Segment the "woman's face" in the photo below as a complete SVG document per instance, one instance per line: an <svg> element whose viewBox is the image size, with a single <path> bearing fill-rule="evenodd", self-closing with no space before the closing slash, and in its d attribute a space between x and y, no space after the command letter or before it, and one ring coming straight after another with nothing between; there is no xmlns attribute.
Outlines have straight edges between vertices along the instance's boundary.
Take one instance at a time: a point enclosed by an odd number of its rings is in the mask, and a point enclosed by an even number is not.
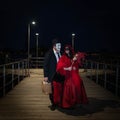
<svg viewBox="0 0 120 120"><path fill-rule="evenodd" d="M65 53L68 54L70 53L68 52L70 52L68 47L65 48Z"/></svg>

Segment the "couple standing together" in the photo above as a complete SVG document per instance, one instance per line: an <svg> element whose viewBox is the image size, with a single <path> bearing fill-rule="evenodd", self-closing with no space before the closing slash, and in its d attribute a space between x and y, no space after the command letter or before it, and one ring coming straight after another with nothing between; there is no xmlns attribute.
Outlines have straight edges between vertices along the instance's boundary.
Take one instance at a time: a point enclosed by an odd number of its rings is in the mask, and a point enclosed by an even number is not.
<svg viewBox="0 0 120 120"><path fill-rule="evenodd" d="M66 45L64 49L64 53L61 55L60 50L61 52L61 44L59 40L57 39L53 39L52 44L52 49L51 49L46 53L44 63L44 81L46 81L51 82L52 88L52 94L49 94L49 98L51 102L51 104L50 109L55 111L56 107L67 108L73 108L75 105L80 104L87 104L88 102L87 96L85 90L81 77L79 75L79 67L81 64L81 60L84 56L84 55L80 53L76 53L75 55L73 48L69 45Z"/></svg>

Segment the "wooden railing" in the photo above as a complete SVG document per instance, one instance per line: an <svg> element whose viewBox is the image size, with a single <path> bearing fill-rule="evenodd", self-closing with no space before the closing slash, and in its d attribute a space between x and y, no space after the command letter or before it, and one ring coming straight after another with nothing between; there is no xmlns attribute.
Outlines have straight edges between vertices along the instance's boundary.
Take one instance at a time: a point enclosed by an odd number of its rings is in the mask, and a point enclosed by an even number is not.
<svg viewBox="0 0 120 120"><path fill-rule="evenodd" d="M92 80L106 89L110 90L112 92L117 96L120 96L120 65L108 64L97 62L89 60L89 62L87 59L84 65L84 68L86 72L86 76L88 77Z"/></svg>
<svg viewBox="0 0 120 120"><path fill-rule="evenodd" d="M82 68L85 72L87 77L88 77L96 83L109 90L115 94L116 96L120 96L120 65L107 64L93 61L91 60L86 60L83 65ZM27 59L23 59L25 60L16 61L18 62L13 62L8 64L0 65L0 96L4 96L9 90L10 89L11 89L17 84L25 77L29 76L28 64ZM30 69L41 68L43 68L44 58L45 57L37 57L39 58L33 57L35 58L30 58Z"/></svg>
<svg viewBox="0 0 120 120"><path fill-rule="evenodd" d="M6 96L4 95L8 93L6 92L8 92L16 85L25 77L28 75L28 71L27 67L28 69L27 64L28 66L27 61L27 59L25 59L23 60L14 62L7 64L0 65L0 96Z"/></svg>
<svg viewBox="0 0 120 120"><path fill-rule="evenodd" d="M34 57L30 58L30 68L43 68L44 58L45 57Z"/></svg>

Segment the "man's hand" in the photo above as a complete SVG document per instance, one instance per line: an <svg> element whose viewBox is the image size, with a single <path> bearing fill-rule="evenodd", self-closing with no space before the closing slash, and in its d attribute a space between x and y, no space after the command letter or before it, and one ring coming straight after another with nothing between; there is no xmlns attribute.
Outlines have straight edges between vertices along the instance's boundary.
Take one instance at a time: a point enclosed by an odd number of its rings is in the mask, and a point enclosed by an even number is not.
<svg viewBox="0 0 120 120"><path fill-rule="evenodd" d="M44 77L44 81L48 82L46 81L48 81L48 77Z"/></svg>

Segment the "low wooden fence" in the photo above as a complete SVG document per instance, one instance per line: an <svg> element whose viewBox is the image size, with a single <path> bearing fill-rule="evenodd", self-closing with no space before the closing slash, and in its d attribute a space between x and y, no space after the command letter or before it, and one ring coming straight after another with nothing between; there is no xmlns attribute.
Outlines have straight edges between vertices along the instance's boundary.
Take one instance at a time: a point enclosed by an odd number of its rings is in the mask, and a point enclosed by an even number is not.
<svg viewBox="0 0 120 120"><path fill-rule="evenodd" d="M6 92L8 92L16 85L25 77L28 75L28 71L27 67L28 69L27 64L28 66L27 61L27 59L26 59L19 61L10 63L8 64L0 65L0 96L6 96L4 95L8 93Z"/></svg>
<svg viewBox="0 0 120 120"><path fill-rule="evenodd" d="M112 92L117 96L120 96L120 65L114 64L116 65L110 64L109 64L97 62L90 60L86 60L83 65L82 68L86 74L86 76L90 78L92 80L106 89L107 89ZM7 64L1 65L0 66L0 96L4 96L9 90L10 89L11 89L17 84L25 77L29 76L28 63L27 59L24 59L19 61ZM37 57L39 58L33 57L35 58L30 58L30 69L41 68L43 68L44 58L45 57Z"/></svg>
<svg viewBox="0 0 120 120"><path fill-rule="evenodd" d="M92 61L89 60L88 62L87 59L84 65L84 68L86 72L86 76L90 78L92 80L106 89L110 90L112 92L117 96L120 96L120 65L108 64L98 62Z"/></svg>

